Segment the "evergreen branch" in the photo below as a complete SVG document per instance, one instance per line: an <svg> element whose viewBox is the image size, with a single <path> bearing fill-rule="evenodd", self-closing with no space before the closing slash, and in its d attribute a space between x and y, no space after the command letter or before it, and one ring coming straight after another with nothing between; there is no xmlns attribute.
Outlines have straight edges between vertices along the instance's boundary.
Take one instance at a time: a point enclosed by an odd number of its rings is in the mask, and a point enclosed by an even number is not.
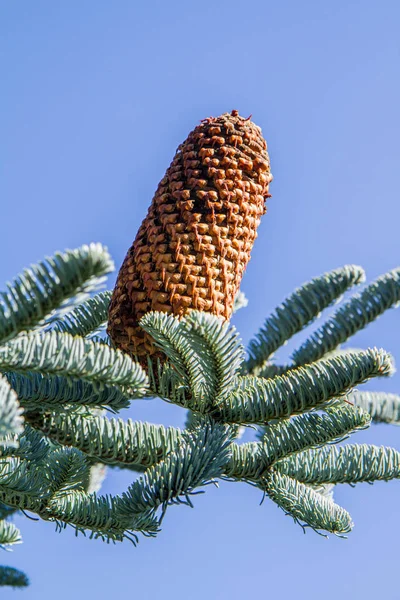
<svg viewBox="0 0 400 600"><path fill-rule="evenodd" d="M16 277L13 283L7 285L7 292L0 292L0 339L3 343L20 332L26 330L43 323L45 319L50 317L55 310L64 307L74 295L91 292L102 281L102 277L114 269L114 265L108 253L107 249L100 244L89 244L73 250L67 250L63 253L56 252L53 257L49 257L25 270L20 275Z"/></svg>
<svg viewBox="0 0 400 600"><path fill-rule="evenodd" d="M2 520L8 518L16 512L17 510L16 508L8 506L4 504L0 503L0 520Z"/></svg>
<svg viewBox="0 0 400 600"><path fill-rule="evenodd" d="M153 338L155 345L165 353L177 373L179 383L190 392L183 397L187 403L184 407L203 412L209 410L213 397L213 391L216 387L216 382L214 357L204 339L193 331L190 323L165 313L155 312L148 312L140 321L141 327ZM194 316L194 321L207 322L200 316ZM209 324L213 323L212 317Z"/></svg>
<svg viewBox="0 0 400 600"><path fill-rule="evenodd" d="M400 302L400 267L383 275L364 289L362 293L355 296L346 303L294 353L292 357L295 364L300 365L315 361L334 349L353 335L365 327L388 309L393 307Z"/></svg>
<svg viewBox="0 0 400 600"><path fill-rule="evenodd" d="M362 282L365 278L365 273L361 267L353 265L347 265L341 268L334 270L314 279L300 287L279 306L266 321L254 339L250 341L249 348L250 357L247 364L250 372L257 367L262 367L275 351L287 342L291 337L313 321L326 308L342 296L345 291L354 285Z"/></svg>
<svg viewBox="0 0 400 600"><path fill-rule="evenodd" d="M72 491L83 491L88 484L90 475L90 466L86 457L78 450L74 448L60 448L52 451L47 457L44 472L47 482L48 492L53 498L68 494Z"/></svg>
<svg viewBox="0 0 400 600"><path fill-rule="evenodd" d="M92 531L92 537L100 537L104 539L122 541L133 530L154 533L158 530L158 522L147 511L140 515L120 516L117 509L121 499L117 497L99 497L94 494L87 494L80 489L87 478L86 469L87 462L77 450L69 449L60 449L51 453L48 460L38 468L34 469L25 461L10 459L6 462L0 460L0 499L8 505L34 512L46 520L57 521L59 528L70 525L81 531L88 529Z"/></svg>
<svg viewBox="0 0 400 600"><path fill-rule="evenodd" d="M360 407L370 414L374 423L386 423L398 425L400 424L400 396L392 393L376 392L367 392L353 391L348 397L349 401Z"/></svg>
<svg viewBox="0 0 400 600"><path fill-rule="evenodd" d="M123 408L127 408L130 404L129 400L134 393L130 394L128 388L75 378L69 376L51 375L29 372L23 375L15 372L6 372L5 376L10 384L17 394L20 401L25 409L45 411L63 408L67 405L78 405L95 406L103 408L108 407L114 411L118 411Z"/></svg>
<svg viewBox="0 0 400 600"><path fill-rule="evenodd" d="M0 449L0 457L11 457L25 459L37 463L43 460L48 454L50 447L48 441L43 436L26 424L23 434L16 439L16 445L12 447L8 447Z"/></svg>
<svg viewBox="0 0 400 600"><path fill-rule="evenodd" d="M45 520L51 520L47 510L46 504L47 500L46 496L41 497L40 494L30 494L29 490L21 492L2 485L0 480L0 502L4 503L18 510L29 511L35 513ZM43 492L45 495L45 490Z"/></svg>
<svg viewBox="0 0 400 600"><path fill-rule="evenodd" d="M264 471L277 461L289 455L309 448L321 446L325 444L341 441L354 431L367 428L370 424L370 416L359 408L346 406L333 409L328 409L326 414L306 414L287 420L269 425L265 428L262 438L261 460Z"/></svg>
<svg viewBox="0 0 400 600"><path fill-rule="evenodd" d="M120 419L108 419L102 416L88 418L80 415L70 414L41 414L27 412L27 419L35 428L39 429L47 436L61 444L75 447L97 461L117 466L137 466L148 467L157 463L176 447L181 438L180 430L172 427L166 428L164 426L138 422L134 422L130 419L126 422Z"/></svg>
<svg viewBox="0 0 400 600"><path fill-rule="evenodd" d="M185 326L189 328L189 332L192 345L195 349L202 364L206 364L207 359L211 362L211 384L207 389L205 385L204 390L207 394L205 400L208 406L219 403L226 398L232 386L233 379L240 369L244 356L244 349L240 342L235 328L223 322L215 316L197 311L191 311L184 320Z"/></svg>
<svg viewBox="0 0 400 600"><path fill-rule="evenodd" d="M344 439L351 432L368 427L369 423L369 416L360 409L356 409L345 406L338 409L330 410L326 415L308 414L288 420L271 424L263 430L261 442L251 442L239 445L233 442L231 446L231 457L224 467L224 476L240 480L257 481L265 477L272 465L282 463L282 458L291 454L300 452L305 448L316 447ZM288 471L288 475L298 476Z"/></svg>
<svg viewBox="0 0 400 600"><path fill-rule="evenodd" d="M223 476L229 479L232 478L237 480L246 481L259 481L266 468L264 465L262 454L262 443L258 442L250 442L242 444L231 443L231 456L224 468Z"/></svg>
<svg viewBox="0 0 400 600"><path fill-rule="evenodd" d="M0 566L0 587L5 586L16 588L20 588L29 586L29 580L25 574L21 571L17 569L11 567L5 566Z"/></svg>
<svg viewBox="0 0 400 600"><path fill-rule="evenodd" d="M164 352L177 372L184 386L190 388L191 392L196 391L196 387L201 380L203 373L202 367L195 353L191 347L182 323L178 318L166 313L156 312L148 312L140 321L140 325L153 339L156 346Z"/></svg>
<svg viewBox="0 0 400 600"><path fill-rule="evenodd" d="M51 375L65 375L103 384L127 386L137 396L143 396L147 392L148 384L147 376L139 364L134 362L127 354L87 339L65 333L53 332L41 333L23 334L0 348L0 369L25 373L31 371Z"/></svg>
<svg viewBox="0 0 400 600"><path fill-rule="evenodd" d="M133 532L136 531L153 537L159 530L158 520L148 511L136 514L126 514L120 512L121 497L99 496L95 493L89 494L82 492L75 492L55 497L49 503L49 510L53 519L56 519L60 529L64 528L69 525L82 532L86 530L91 530L91 538L100 538L108 542L123 541L126 537L135 543L139 540Z"/></svg>
<svg viewBox="0 0 400 600"><path fill-rule="evenodd" d="M6 462L0 460L0 500L11 506L31 511L46 520L57 521L59 528L70 525L81 531L88 529L92 531L92 537L99 537L103 539L121 541L133 530L154 533L158 530L158 522L147 512L137 515L123 516L119 515L117 507L122 499L115 497L98 497L94 494L87 494L80 489L87 478L83 471L87 463L77 450L61 449L53 451L47 461L38 468L34 469L25 461L10 459Z"/></svg>
<svg viewBox="0 0 400 600"><path fill-rule="evenodd" d="M0 445L12 446L15 445L15 436L22 433L24 420L22 416L22 410L19 404L17 395L11 388L9 384L4 378L0 376Z"/></svg>
<svg viewBox="0 0 400 600"><path fill-rule="evenodd" d="M191 407L203 412L209 410L213 403L218 401L226 396L232 383L232 378L239 369L243 358L243 350L238 340L236 330L213 315L196 311L191 311L184 319L180 320L167 314L154 312L146 314L140 321L142 328L153 337L157 345L168 357L176 370L180 380L180 387L187 387L190 394L186 399L190 401Z"/></svg>
<svg viewBox="0 0 400 600"><path fill-rule="evenodd" d="M165 510L167 505L173 503L185 503L191 505L189 495L194 493L195 488L205 485L221 475L224 465L228 462L230 453L230 443L229 434L224 426L210 423L199 430L187 431L182 435L182 441L176 449L167 455L165 459L147 470L140 478L129 487L122 497L121 510L129 514L134 514L151 509L155 512L159 506L163 504Z"/></svg>
<svg viewBox="0 0 400 600"><path fill-rule="evenodd" d="M360 482L372 482L378 480L387 481L391 479L400 477L400 453L391 448L368 445L349 444L339 448L333 446L321 448L317 450L312 449L293 455L278 462L274 467L281 473L293 477L304 483L345 483L354 484Z"/></svg>
<svg viewBox="0 0 400 600"><path fill-rule="evenodd" d="M8 505L18 508L27 508L25 506L10 500L14 495L19 496L25 496L29 499L36 499L43 498L47 495L46 482L41 471L32 467L29 461L17 458L8 458L0 460L0 501Z"/></svg>
<svg viewBox="0 0 400 600"><path fill-rule="evenodd" d="M108 309L112 293L111 291L106 291L100 293L80 304L70 311L52 323L51 330L84 337L89 335L107 322L108 316Z"/></svg>
<svg viewBox="0 0 400 600"><path fill-rule="evenodd" d="M312 409L323 407L330 401L347 392L355 386L366 381L370 378L389 374L392 368L391 357L384 350L370 349L365 351L332 358L291 370L281 376L266 380L259 377L247 376L237 378L234 383L234 389L225 401L220 403L214 417L219 420L230 423L264 423L270 420L303 413Z"/></svg>
<svg viewBox="0 0 400 600"><path fill-rule="evenodd" d="M210 421L210 417L201 413L196 413L188 409L186 416L185 425L185 430L194 430L202 427ZM226 424L227 432L229 429L229 436L232 441L236 439L240 439L243 435L246 428L236 424L230 425Z"/></svg>
<svg viewBox="0 0 400 600"><path fill-rule="evenodd" d="M46 478L43 475L43 466L41 470L33 467L28 461L15 458L0 461L0 502L15 509L27 510L35 513L48 521L48 516L46 504L49 495Z"/></svg>
<svg viewBox="0 0 400 600"><path fill-rule="evenodd" d="M307 486L286 475L282 475L272 470L264 481L265 489L269 497L283 509L285 513L293 517L294 521L300 524L304 522L310 527L316 531L321 530L327 531L338 535L342 535L350 532L353 526L351 518L347 511L322 495L313 490Z"/></svg>
<svg viewBox="0 0 400 600"><path fill-rule="evenodd" d="M19 529L12 523L4 520L0 520L0 548L6 549L8 547L14 544L21 543L22 539Z"/></svg>
<svg viewBox="0 0 400 600"><path fill-rule="evenodd" d="M154 364L148 356L148 374L152 396L159 397L167 401L172 402L186 408L192 404L189 387L170 361L167 359L162 364L158 358Z"/></svg>

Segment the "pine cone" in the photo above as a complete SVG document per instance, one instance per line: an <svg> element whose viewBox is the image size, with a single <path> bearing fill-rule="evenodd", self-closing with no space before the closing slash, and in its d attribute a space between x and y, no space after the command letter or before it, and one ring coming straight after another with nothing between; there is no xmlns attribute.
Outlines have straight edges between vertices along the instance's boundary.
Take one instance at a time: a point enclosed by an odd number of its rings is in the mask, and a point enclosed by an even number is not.
<svg viewBox="0 0 400 600"><path fill-rule="evenodd" d="M140 319L147 311L155 310L181 316L191 309L209 312L228 320L231 316L235 297L248 262L261 216L265 211L265 201L272 178L266 144L259 127L247 119L241 118L236 110L214 118L206 119L190 133L186 141L179 146L173 161L159 185L146 216L120 270L109 309L108 333L116 346L145 363L147 354L158 355L150 337L137 325Z"/></svg>

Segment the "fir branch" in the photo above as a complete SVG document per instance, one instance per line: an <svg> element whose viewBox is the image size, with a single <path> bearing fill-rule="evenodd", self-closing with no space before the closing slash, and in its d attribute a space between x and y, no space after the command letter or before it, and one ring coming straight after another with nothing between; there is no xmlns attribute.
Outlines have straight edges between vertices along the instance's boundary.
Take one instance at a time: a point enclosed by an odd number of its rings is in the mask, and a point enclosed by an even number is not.
<svg viewBox="0 0 400 600"><path fill-rule="evenodd" d="M265 322L263 326L249 345L249 352L250 356L247 365L250 372L263 366L276 350L287 342L291 337L313 321L326 308L341 297L344 292L354 285L364 281L365 273L361 267L353 265L347 265L313 279L299 288L280 305Z"/></svg>
<svg viewBox="0 0 400 600"><path fill-rule="evenodd" d="M188 383L184 381L182 377L175 368L173 364L167 359L162 364L159 359L153 362L148 356L148 368L147 370L150 383L151 396L155 397L159 397L165 400L186 408L192 405L191 396Z"/></svg>
<svg viewBox="0 0 400 600"><path fill-rule="evenodd" d="M286 420L269 425L265 428L262 438L261 458L263 470L268 468L281 458L308 448L317 447L329 443L341 441L354 431L367 428L370 424L370 416L357 407L343 406L335 409L328 409L326 414L309 414L301 415L290 420Z"/></svg>
<svg viewBox="0 0 400 600"><path fill-rule="evenodd" d="M390 374L392 369L391 356L382 350L370 349L365 351L332 358L291 370L284 375L267 380L257 377L250 376L238 377L233 384L234 389L225 401L220 403L217 410L213 414L214 418L230 423L264 423L270 420L303 413L309 410L325 406L330 401L347 392L356 385L365 382L370 378Z"/></svg>
<svg viewBox="0 0 400 600"><path fill-rule="evenodd" d="M132 530L147 531L150 535L158 531L158 522L148 512L138 515L119 515L117 508L121 500L119 497L99 497L94 494L87 494L81 488L87 476L86 469L87 463L79 451L72 449L59 449L51 453L48 460L38 468L33 468L28 462L15 459L0 462L0 499L8 505L34 512L44 519L57 522L60 528L70 525L81 531L87 529L92 531L92 536L110 540L122 541Z"/></svg>
<svg viewBox="0 0 400 600"><path fill-rule="evenodd" d="M22 433L24 420L22 416L23 411L19 404L17 395L11 388L9 384L4 378L0 376L0 448L2 445L9 446L15 446L15 436L16 436Z"/></svg>
<svg viewBox="0 0 400 600"><path fill-rule="evenodd" d="M89 494L82 492L76 492L55 497L49 503L49 510L53 519L56 519L60 530L68 525L83 533L87 530L91 531L91 538L99 538L109 542L122 541L128 538L136 544L138 540L135 531L148 535L153 536L159 531L159 522L148 510L137 514L128 513L120 511L121 497L99 496L95 493Z"/></svg>
<svg viewBox="0 0 400 600"><path fill-rule="evenodd" d="M27 412L27 418L33 425L47 436L61 444L77 448L97 461L116 466L135 466L148 467L156 464L175 448L181 437L180 430L172 427L166 428L164 426L138 422L134 422L130 419L126 422L120 419L108 419L102 416L88 418L80 415L70 414L40 414Z"/></svg>
<svg viewBox="0 0 400 600"><path fill-rule="evenodd" d="M156 312L148 312L140 321L140 325L153 339L156 347L163 351L177 372L184 386L190 389L192 395L196 393L196 388L203 383L204 375L204 369L190 344L182 322L178 318L166 313Z"/></svg>
<svg viewBox="0 0 400 600"><path fill-rule="evenodd" d="M23 492L6 487L1 485L1 478L0 480L0 502L4 503L18 510L33 512L45 520L50 520L49 517L46 506L46 499L44 495L41 499L40 495L33 495L29 493L29 490Z"/></svg>
<svg viewBox="0 0 400 600"><path fill-rule="evenodd" d="M33 429L27 424L26 425L23 434L16 439L16 445L12 447L0 448L0 457L11 457L25 459L37 463L43 460L47 455L50 449L48 441L38 432Z"/></svg>
<svg viewBox="0 0 400 600"><path fill-rule="evenodd" d="M239 372L244 356L244 350L239 340L236 329L215 316L197 311L191 311L184 320L184 324L189 330L192 347L196 349L198 357L204 365L208 358L211 362L211 372L214 376L211 380L211 384L207 390L206 402L208 406L216 405L227 397L232 387L234 377Z"/></svg>
<svg viewBox="0 0 400 600"><path fill-rule="evenodd" d="M385 311L395 306L400 302L400 267L384 274L364 289L362 293L353 297L346 303L294 353L292 357L295 364L300 365L315 361L334 349L349 338L372 322Z"/></svg>
<svg viewBox="0 0 400 600"><path fill-rule="evenodd" d="M0 502L17 510L30 511L37 514L47 521L49 518L46 505L49 495L46 478L43 475L43 466L41 471L35 468L27 461L16 459L8 459L7 462L0 460Z"/></svg>
<svg viewBox="0 0 400 600"><path fill-rule="evenodd" d="M80 304L70 311L55 321L51 325L51 330L85 337L92 333L100 327L106 324L108 317L108 309L112 293L111 291L106 291L100 293Z"/></svg>
<svg viewBox="0 0 400 600"><path fill-rule="evenodd" d="M199 429L185 432L182 436L182 443L162 461L147 470L122 496L121 510L129 514L134 514L151 509L155 512L160 505L166 506L172 503L185 503L192 506L189 495L193 494L197 487L205 485L221 474L230 454L230 444L229 433L224 426L210 423Z"/></svg>
<svg viewBox="0 0 400 600"><path fill-rule="evenodd" d="M15 588L21 588L29 586L29 580L25 574L21 571L17 569L11 567L5 566L0 566L0 586L7 586Z"/></svg>
<svg viewBox="0 0 400 600"><path fill-rule="evenodd" d="M264 472L266 467L264 466L262 454L262 443L258 442L250 442L242 444L231 443L231 455L229 460L224 467L223 474L225 478L246 481L258 481Z"/></svg>
<svg viewBox="0 0 400 600"><path fill-rule="evenodd" d="M395 394L382 392L366 392L354 391L346 398L351 402L360 407L370 414L374 423L386 423L400 425L400 396Z"/></svg>
<svg viewBox="0 0 400 600"><path fill-rule="evenodd" d="M73 250L67 250L63 253L56 252L53 257L49 257L25 270L20 275L16 277L13 283L7 285L7 292L0 292L0 339L3 343L20 332L41 324L53 314L55 310L61 308L71 302L71 297L88 293L101 283L103 276L114 269L114 265L108 253L107 249L100 244L89 244Z"/></svg>
<svg viewBox="0 0 400 600"><path fill-rule="evenodd" d="M54 451L46 462L38 468L33 468L28 462L15 459L0 462L0 500L8 505L36 513L45 520L56 521L60 529L69 524L80 531L87 529L92 531L92 537L100 537L107 540L122 541L132 530L154 533L158 530L158 522L146 511L138 515L120 515L117 508L122 500L118 497L98 497L94 494L88 494L80 490L83 480L87 478L82 470L86 462L77 450L61 449Z"/></svg>
<svg viewBox="0 0 400 600"><path fill-rule="evenodd" d="M308 450L294 455L280 461L274 466L279 472L293 477L304 483L345 483L354 484L360 482L372 482L378 480L387 481L391 479L400 477L400 453L392 448L367 445L350 444L338 448L334 446L324 447L317 450Z"/></svg>
<svg viewBox="0 0 400 600"><path fill-rule="evenodd" d="M5 376L17 395L23 407L28 410L38 410L43 411L63 408L67 405L83 405L103 408L107 407L115 411L126 408L130 405L130 398L135 395L133 389L131 394L128 388L100 383L96 381L91 382L69 376L51 375L29 372L25 374L13 372L5 372Z"/></svg>
<svg viewBox="0 0 400 600"><path fill-rule="evenodd" d="M35 499L44 498L48 493L46 487L47 483L43 475L43 471L33 468L29 461L17 458L0 459L0 501L8 505L18 508L26 508L26 505L22 505L17 501L16 503L10 498L14 496L25 496L29 499Z"/></svg>
<svg viewBox="0 0 400 600"><path fill-rule="evenodd" d="M0 548L6 549L10 546L19 543L21 543L22 539L19 529L12 523L8 521L0 520Z"/></svg>
<svg viewBox="0 0 400 600"><path fill-rule="evenodd" d="M90 472L90 466L86 457L78 450L74 448L60 448L52 451L47 457L45 466L43 473L47 480L48 492L53 498L68 494L72 491L83 491L89 482Z"/></svg>
<svg viewBox="0 0 400 600"><path fill-rule="evenodd" d="M188 410L186 415L185 424L185 429L189 430L193 430L202 426L209 421L209 416L198 413ZM241 439L244 433L246 428L236 424L231 425L227 425L227 429L229 429L229 435L232 440Z"/></svg>
<svg viewBox="0 0 400 600"><path fill-rule="evenodd" d="M263 482L263 486L269 497L283 509L285 513L293 517L296 523L304 522L315 531L324 530L338 535L342 535L350 532L353 526L351 518L347 511L330 500L307 486L286 475L282 475L276 471L272 470Z"/></svg>
<svg viewBox="0 0 400 600"><path fill-rule="evenodd" d="M186 407L205 413L210 410L213 404L226 395L231 384L232 377L239 368L241 363L243 352L242 348L238 341L235 329L223 323L217 317L196 311L191 311L186 317L180 320L168 314L153 312L148 313L141 319L140 323L143 329L152 336L157 346L165 353L176 370L179 380L180 387L187 388L189 393L184 396Z"/></svg>
<svg viewBox="0 0 400 600"><path fill-rule="evenodd" d="M120 351L87 339L65 333L53 332L44 333L22 334L15 339L0 347L0 368L4 371L13 370L20 373L25 373L31 371L51 375L65 375L103 384L127 386L138 397L145 395L148 388L147 376L139 364L134 362L128 355Z"/></svg>
<svg viewBox="0 0 400 600"><path fill-rule="evenodd" d="M16 513L17 509L13 507L8 506L4 504L0 503L0 520L5 519Z"/></svg>
<svg viewBox="0 0 400 600"><path fill-rule="evenodd" d="M308 414L288 420L284 420L270 425L263 430L261 442L251 442L240 445L232 442L231 449L231 457L224 467L224 476L240 480L257 481L264 477L274 463L281 464L281 458L299 452L305 448L318 447L328 443L340 441L354 431L368 427L370 420L369 415L361 410L345 406L338 409L330 409L326 415Z"/></svg>

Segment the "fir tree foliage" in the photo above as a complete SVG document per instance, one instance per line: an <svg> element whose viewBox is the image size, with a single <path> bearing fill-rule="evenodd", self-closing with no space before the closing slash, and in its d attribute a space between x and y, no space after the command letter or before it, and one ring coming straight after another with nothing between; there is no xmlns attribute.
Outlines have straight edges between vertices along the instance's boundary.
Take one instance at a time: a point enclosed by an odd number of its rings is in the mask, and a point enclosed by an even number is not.
<svg viewBox="0 0 400 600"><path fill-rule="evenodd" d="M181 433L179 429L171 427L167 428L161 425L111 418L103 416L83 415L72 412L56 413L48 413L28 412L27 417L31 424L53 440L63 445L77 448L93 459L111 465L137 468L148 467L156 464L176 447L181 438Z"/></svg>
<svg viewBox="0 0 400 600"><path fill-rule="evenodd" d="M297 350L293 354L294 365L299 365L315 361L322 357L328 352L333 350L360 330L380 316L383 312L397 305L400 301L400 267L383 275L364 289L362 293L354 296L347 302L321 327Z"/></svg>
<svg viewBox="0 0 400 600"><path fill-rule="evenodd" d="M105 291L99 293L78 305L74 308L54 321L51 327L52 331L57 331L74 335L78 335L83 337L93 335L105 327L107 321L108 311L111 295L111 291Z"/></svg>
<svg viewBox="0 0 400 600"><path fill-rule="evenodd" d="M332 485L394 479L400 476L400 454L394 449L353 443L340 446L335 445L374 422L400 423L400 400L397 395L354 390L372 378L390 376L394 370L390 354L378 349L341 351L338 345L400 300L399 270L386 274L349 301L296 352L292 364L281 366L270 361L275 352L353 286L364 280L362 268L348 265L310 281L285 300L272 314L249 345L247 361L236 328L209 314L193 311L181 319L165 313L149 312L139 322L166 358L149 360L146 371L138 362L113 347L103 330L111 293L96 291L113 265L107 250L98 243L54 255L26 270L9 285L0 302L0 546L10 549L22 539L11 518L16 511L27 511L55 524L59 531L69 526L81 533L110 542L129 540L136 544L139 535L156 536L170 504L193 504L194 495L218 480L243 481L255 487L303 527L344 536L352 530L351 516L331 498ZM104 409L117 414L137 399L158 397L191 411L186 430L106 415ZM140 472L124 494L111 496L93 492L92 469L103 471L105 465ZM26 575L8 567L0 567L0 585L26 586ZM258 440L241 444L237 436L241 426L257 426ZM235 302L236 310L247 303L240 293Z"/></svg>
<svg viewBox="0 0 400 600"><path fill-rule="evenodd" d="M0 293L0 341L3 342L19 333L40 326L56 317L58 311L69 308L73 302L79 302L104 281L105 275L114 270L114 264L107 250L100 244L89 244L73 250L67 250L63 253L57 252L53 257L48 257L37 264L32 265L15 278L11 284L7 284L7 290Z"/></svg>
<svg viewBox="0 0 400 600"><path fill-rule="evenodd" d="M105 385L114 383L121 386L126 386L135 394L144 395L147 388L147 378L142 368L127 355L106 345L78 336L73 336L69 334L50 331L46 333L40 333L22 334L0 347L0 369L11 370L18 373L35 372L53 375L63 375Z"/></svg>
<svg viewBox="0 0 400 600"><path fill-rule="evenodd" d="M5 566L0 566L0 586L7 586L15 588L23 588L29 586L29 580L25 574L17 569L11 567Z"/></svg>
<svg viewBox="0 0 400 600"><path fill-rule="evenodd" d="M366 382L369 378L390 375L392 371L392 364L390 355L382 350L370 349L369 350L324 360L299 368L289 370L283 375L268 379L254 376L243 376L236 379L234 388L226 401L219 404L216 414L226 422L245 424L252 423L262 424L272 419L288 417L318 408L322 408L360 383Z"/></svg>
<svg viewBox="0 0 400 600"><path fill-rule="evenodd" d="M353 524L351 517L347 511L322 494L303 484L296 479L272 470L261 486L268 495L286 514L291 516L296 523L300 524L303 528L310 527L316 531L324 530L342 537L351 531Z"/></svg>
<svg viewBox="0 0 400 600"><path fill-rule="evenodd" d="M322 311L340 298L346 290L365 280L365 273L361 267L354 265L347 265L342 268L334 270L312 280L299 288L277 308L267 320L256 336L249 344L249 354L248 369L252 371L263 366L270 359L277 349L283 345L295 334L314 321Z"/></svg>
<svg viewBox="0 0 400 600"><path fill-rule="evenodd" d="M89 381L67 375L52 375L30 372L24 374L15 372L5 372L6 378L17 394L19 401L24 408L29 410L46 409L51 410L62 409L66 404L78 406L80 405L93 407L106 408L116 411L129 406L131 394L128 387L101 383L97 381Z"/></svg>
<svg viewBox="0 0 400 600"><path fill-rule="evenodd" d="M360 482L371 482L379 480L388 480L400 477L400 453L394 449L363 444L349 444L341 447L327 446L317 449L310 449L306 451L297 453L278 462L276 467L279 472L296 477L300 482L313 484L328 483L345 483L354 484Z"/></svg>
<svg viewBox="0 0 400 600"><path fill-rule="evenodd" d="M348 400L362 408L371 415L373 421L377 423L386 423L398 425L400 424L400 396L396 394L379 392L369 392L357 390L348 395Z"/></svg>
<svg viewBox="0 0 400 600"><path fill-rule="evenodd" d="M6 549L8 545L9 546L13 544L20 543L21 541L21 537L20 532L16 526L11 522L4 520L0 520L0 548Z"/></svg>

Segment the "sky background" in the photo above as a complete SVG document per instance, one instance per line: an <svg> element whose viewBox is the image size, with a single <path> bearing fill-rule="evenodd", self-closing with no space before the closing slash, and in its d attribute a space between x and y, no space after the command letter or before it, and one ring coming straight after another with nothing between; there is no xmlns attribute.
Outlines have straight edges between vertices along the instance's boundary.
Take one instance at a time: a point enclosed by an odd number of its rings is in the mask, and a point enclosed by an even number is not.
<svg viewBox="0 0 400 600"><path fill-rule="evenodd" d="M24 0L0 3L0 63L2 86L0 101L0 187L2 230L0 238L0 283L9 280L28 264L56 251L96 240L107 245L119 267L176 148L201 119L237 109L261 126L268 143L274 180L268 207L242 286L250 305L233 318L246 344L270 312L293 289L316 275L347 263L362 264L370 280L400 263L398 171L399 160L400 50L399 32L400 3L346 0L346 2L239 0L207 2L102 0L57 2ZM33 585L26 591L1 590L1 598L51 599L128 597L141 598L237 599L251 597L318 599L351 598L398 600L400 482L337 488L336 500L351 512L356 527L347 540L321 537L310 531L306 535L268 499L259 507L262 493L244 484L224 484L195 498L195 508L171 507L157 540L142 539L137 549L127 542L115 546L74 536L72 529L57 535L53 524L17 518L25 542L12 553L2 553L1 562L26 570ZM382 346L400 359L400 311L391 311L351 341L354 347ZM183 426L183 410L158 402L137 402L129 413L132 418ZM377 425L352 439L400 447L399 429ZM132 482L132 473L111 470L103 491L120 493ZM374 381L369 388L400 392L400 374L390 380ZM282 351L282 360L306 337L301 334Z"/></svg>

